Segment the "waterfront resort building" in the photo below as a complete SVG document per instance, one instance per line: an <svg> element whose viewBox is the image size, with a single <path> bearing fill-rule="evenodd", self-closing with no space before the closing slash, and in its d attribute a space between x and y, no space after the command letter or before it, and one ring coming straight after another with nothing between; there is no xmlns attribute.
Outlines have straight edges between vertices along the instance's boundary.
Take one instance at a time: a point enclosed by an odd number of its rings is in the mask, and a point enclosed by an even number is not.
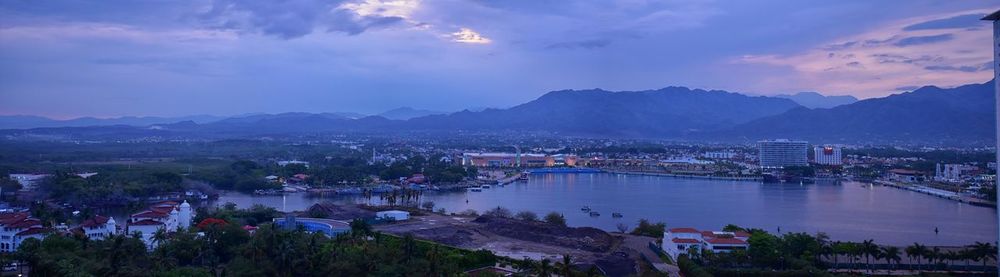
<svg viewBox="0 0 1000 277"><path fill-rule="evenodd" d="M189 228L193 219L193 212L190 204L185 201L181 204L171 201L165 201L152 206L147 210L131 215L126 227L126 235L138 234L150 249L156 248L156 242L153 237L158 230L162 229L166 232L174 232L184 228Z"/></svg>
<svg viewBox="0 0 1000 277"><path fill-rule="evenodd" d="M102 240L118 234L116 222L112 217L106 217L98 215L92 218L85 220L75 231L83 235L91 240Z"/></svg>
<svg viewBox="0 0 1000 277"><path fill-rule="evenodd" d="M541 167L564 166L575 166L579 157L574 155L556 154L558 155L535 154L505 153L463 153L462 164L466 166L487 167Z"/></svg>
<svg viewBox="0 0 1000 277"><path fill-rule="evenodd" d="M918 171L906 169L891 169L887 176L890 181L906 183L917 183L922 182L926 179L923 173Z"/></svg>
<svg viewBox="0 0 1000 277"><path fill-rule="evenodd" d="M807 154L808 148L808 142L802 141L795 141L784 139L778 139L776 140L766 140L758 142L759 152L759 160L761 168L768 168L772 169L790 166L808 166L808 160Z"/></svg>
<svg viewBox="0 0 1000 277"><path fill-rule="evenodd" d="M715 253L723 253L735 250L746 250L749 246L748 241L750 234L742 231L733 232L715 231L702 231L692 228L673 228L666 231L663 238L662 248L672 259L676 260L679 255L689 255L692 251L695 253L701 253L704 249Z"/></svg>
<svg viewBox="0 0 1000 277"><path fill-rule="evenodd" d="M43 239L47 235L52 233L52 229L43 227L41 220L31 217L28 212L13 212L9 213L0 213L0 252L15 252L23 241L30 238Z"/></svg>
<svg viewBox="0 0 1000 277"><path fill-rule="evenodd" d="M833 146L827 145L829 146L818 146L814 148L814 159L816 164L825 165L836 165L838 166L843 164L843 160L840 147Z"/></svg>

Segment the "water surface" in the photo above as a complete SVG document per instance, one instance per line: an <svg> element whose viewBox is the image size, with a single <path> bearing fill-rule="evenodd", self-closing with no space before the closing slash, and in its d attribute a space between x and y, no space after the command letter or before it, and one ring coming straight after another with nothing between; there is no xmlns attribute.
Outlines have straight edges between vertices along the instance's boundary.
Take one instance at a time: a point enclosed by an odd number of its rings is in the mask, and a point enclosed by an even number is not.
<svg viewBox="0 0 1000 277"><path fill-rule="evenodd" d="M570 226L590 226L613 231L620 222L634 228L640 218L667 223L668 227L690 227L716 231L727 224L764 229L773 232L826 232L835 240L859 241L871 238L882 244L907 245L917 242L932 245L962 245L978 241L995 243L997 234L997 209L973 206L905 190L854 182L807 184L763 184L756 182L684 179L677 178L599 173L577 174L533 174L529 181L485 189L481 192L428 192L423 198L450 212L472 209L480 211L502 206L515 211L533 211L541 216L552 211L564 213ZM365 202L361 197L341 196L317 198L301 193L282 196L258 196L227 192L216 203L232 202L243 208L258 203L286 211L305 210L314 203L325 201L344 203ZM598 217L591 217L579 209L585 205L602 214ZM611 212L622 212L623 218L611 218Z"/></svg>

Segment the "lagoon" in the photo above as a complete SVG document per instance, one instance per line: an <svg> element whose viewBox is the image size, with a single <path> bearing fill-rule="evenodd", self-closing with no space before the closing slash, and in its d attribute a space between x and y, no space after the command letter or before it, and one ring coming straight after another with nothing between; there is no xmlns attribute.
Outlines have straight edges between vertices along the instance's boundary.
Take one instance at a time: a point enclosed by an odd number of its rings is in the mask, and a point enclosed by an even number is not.
<svg viewBox="0 0 1000 277"><path fill-rule="evenodd" d="M995 208L980 207L909 191L857 182L835 182L811 184L766 184L750 181L707 180L603 173L551 173L531 175L528 181L485 189L481 192L427 192L423 198L450 212L458 212L473 209L481 212L499 206L515 211L534 211L540 216L552 211L563 213L571 226L591 226L614 232L620 222L634 228L640 218L666 223L668 228L691 227L708 230L717 230L728 224L764 229L770 232L826 232L833 240L856 241L874 239L877 243L904 246L917 242L927 245L963 245L975 242L995 242L997 237L997 217ZM230 192L222 195L212 204L231 202L240 207L262 204L283 211L305 210L314 203L329 201L340 203L364 203L364 199L359 196L312 197L304 193L275 196L260 196ZM584 205L602 214L593 218L580 210ZM623 213L623 218L612 218L612 212Z"/></svg>

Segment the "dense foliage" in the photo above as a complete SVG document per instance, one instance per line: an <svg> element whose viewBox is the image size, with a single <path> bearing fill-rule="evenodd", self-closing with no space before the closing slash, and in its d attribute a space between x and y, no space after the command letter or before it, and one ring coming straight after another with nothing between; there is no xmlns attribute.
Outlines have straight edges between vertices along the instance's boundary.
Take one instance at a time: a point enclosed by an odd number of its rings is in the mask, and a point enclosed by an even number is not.
<svg viewBox="0 0 1000 277"><path fill-rule="evenodd" d="M251 235L235 222L245 221L266 210L246 210L226 210L213 214L231 218L227 220L212 218L204 220L191 230L168 234L158 233L153 236L160 244L153 252L147 252L145 245L137 238L119 235L102 241L91 241L81 237L50 236L41 241L29 238L13 256L3 256L8 260L17 258L30 264L31 276L300 276L452 276L473 268L492 265L500 259L487 250L468 251L417 240L411 236L397 237L372 231L364 221L351 222L351 232L332 238L299 230L274 229L271 224L263 224Z"/></svg>

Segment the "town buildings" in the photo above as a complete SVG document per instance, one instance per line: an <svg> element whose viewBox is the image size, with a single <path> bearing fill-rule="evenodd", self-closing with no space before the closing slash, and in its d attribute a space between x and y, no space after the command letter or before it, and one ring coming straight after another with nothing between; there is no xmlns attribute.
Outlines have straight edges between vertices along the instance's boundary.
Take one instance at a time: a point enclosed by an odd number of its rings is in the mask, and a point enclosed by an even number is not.
<svg viewBox="0 0 1000 277"><path fill-rule="evenodd" d="M746 250L749 246L748 241L750 234L742 231L735 232L713 231L702 231L692 228L671 228L664 233L662 248L675 261L680 254L699 253L705 250L715 253L723 253L738 250Z"/></svg>
<svg viewBox="0 0 1000 277"><path fill-rule="evenodd" d="M891 181L906 183L917 183L922 182L926 179L924 174L922 172L913 170L905 169L893 169L889 170L888 179Z"/></svg>
<svg viewBox="0 0 1000 277"><path fill-rule="evenodd" d="M808 143L804 141L795 141L784 139L779 139L775 140L766 140L758 142L759 154L759 160L761 168L781 168L789 166L804 166L808 165L808 159L807 155Z"/></svg>
<svg viewBox="0 0 1000 277"><path fill-rule="evenodd" d="M840 147L827 145L828 146L818 146L814 148L814 160L816 164L825 165L836 165L838 166L843 164L843 159Z"/></svg>
<svg viewBox="0 0 1000 277"><path fill-rule="evenodd" d="M463 153L462 160L462 165L468 166L485 167L541 167L564 166L575 166L579 158L574 155L558 154L554 155L538 154L504 153Z"/></svg>

